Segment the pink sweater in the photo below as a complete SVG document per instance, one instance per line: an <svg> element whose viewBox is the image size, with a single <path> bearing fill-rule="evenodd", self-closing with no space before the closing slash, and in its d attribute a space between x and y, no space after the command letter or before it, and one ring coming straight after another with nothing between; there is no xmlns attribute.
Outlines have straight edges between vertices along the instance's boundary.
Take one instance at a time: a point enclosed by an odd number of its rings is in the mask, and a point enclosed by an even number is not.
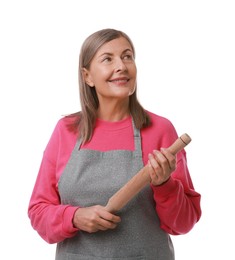
<svg viewBox="0 0 235 260"><path fill-rule="evenodd" d="M73 215L78 207L60 204L60 197L58 191L58 182L63 170L69 159L76 142L77 138L76 134L68 131L66 125L71 119L66 117L59 120L45 149L38 175L29 204L28 213L32 226L40 235L45 240L49 243L56 243L75 235L78 229L74 228L72 222ZM184 234L190 231L201 216L200 200L201 196L194 189L190 176L186 162L186 155L184 150L177 154L177 168L172 174L171 178L164 184L160 186L152 186L153 194L156 205L156 210L161 222L161 228L170 234L175 235ZM97 121L93 136L90 142L82 146L81 149L90 149L104 151L120 149L130 150L134 150L134 143L132 122L130 117L126 119L118 122L109 122L98 120ZM148 154L154 150L171 145L177 139L177 134L174 127L169 120L149 112L153 124L149 127L141 130L143 161L145 165L148 160Z"/></svg>

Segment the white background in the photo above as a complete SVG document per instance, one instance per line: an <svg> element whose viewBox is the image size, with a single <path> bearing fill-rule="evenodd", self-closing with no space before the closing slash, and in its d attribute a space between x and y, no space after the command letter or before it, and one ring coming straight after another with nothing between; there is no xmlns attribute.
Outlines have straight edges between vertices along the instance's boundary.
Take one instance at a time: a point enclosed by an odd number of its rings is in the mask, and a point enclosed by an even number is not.
<svg viewBox="0 0 235 260"><path fill-rule="evenodd" d="M202 217L191 232L185 235L172 237L174 242L177 260L220 259L235 259L233 235L235 231L234 196L234 140L235 126L234 122L235 52L235 9L232 1L203 0L191 1L162 1L94 0L80 1L42 0L38 1L30 0L6 0L0 2L0 105L1 125L0 129L1 205L0 223L1 227L1 255L5 255L5 259L22 259L47 260L54 259L56 245L49 245L32 229L27 214L27 207L40 163L43 151L58 119L65 114L80 110L79 103L77 75L78 59L81 44L87 36L97 30L110 27L122 30L130 36L135 44L137 55L136 61L138 68L138 95L140 101L146 109L166 117L172 121L179 135L186 132L192 137L192 143L186 148L189 167L195 188L202 196Z"/></svg>

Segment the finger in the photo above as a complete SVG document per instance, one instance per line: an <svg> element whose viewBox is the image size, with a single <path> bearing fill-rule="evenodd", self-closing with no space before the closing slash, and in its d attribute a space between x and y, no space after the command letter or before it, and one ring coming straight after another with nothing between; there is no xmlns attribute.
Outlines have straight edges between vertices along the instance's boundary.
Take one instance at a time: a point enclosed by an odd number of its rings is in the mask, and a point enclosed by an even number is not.
<svg viewBox="0 0 235 260"><path fill-rule="evenodd" d="M122 219L118 216L109 212L105 209L104 210L100 212L100 217L101 217L106 220L114 223L119 223L121 220Z"/></svg>
<svg viewBox="0 0 235 260"><path fill-rule="evenodd" d="M155 174L156 172L161 170L161 166L159 164L157 160L153 154L150 154L148 155L149 161L151 165L154 170Z"/></svg>
<svg viewBox="0 0 235 260"><path fill-rule="evenodd" d="M152 171L148 174L150 174L151 182L155 184L158 182L158 178L159 178L155 171Z"/></svg>
<svg viewBox="0 0 235 260"><path fill-rule="evenodd" d="M101 230L113 229L116 228L117 224L118 223L115 223L111 221L110 221L100 218L98 223L100 231Z"/></svg>
<svg viewBox="0 0 235 260"><path fill-rule="evenodd" d="M162 153L166 158L169 164L170 169L175 170L176 166L176 156L169 152L169 150L165 148L162 148L160 149Z"/></svg>
<svg viewBox="0 0 235 260"><path fill-rule="evenodd" d="M150 168L151 166L152 170L153 171L149 171L150 176L151 180L151 182L153 185L157 185L161 183L162 173L163 175L162 171L161 167L160 167L155 158L152 154L149 154L149 159L148 164Z"/></svg>
<svg viewBox="0 0 235 260"><path fill-rule="evenodd" d="M165 148L164 153L156 150L154 150L154 154L156 159L161 166L164 172L172 172L175 168L175 160L174 156L170 153L166 151L167 149L166 150ZM163 150L162 148L161 151Z"/></svg>
<svg viewBox="0 0 235 260"><path fill-rule="evenodd" d="M157 159L158 164L166 166L167 164L168 166L168 161L164 154L157 150L154 150L153 153L155 157L156 161Z"/></svg>

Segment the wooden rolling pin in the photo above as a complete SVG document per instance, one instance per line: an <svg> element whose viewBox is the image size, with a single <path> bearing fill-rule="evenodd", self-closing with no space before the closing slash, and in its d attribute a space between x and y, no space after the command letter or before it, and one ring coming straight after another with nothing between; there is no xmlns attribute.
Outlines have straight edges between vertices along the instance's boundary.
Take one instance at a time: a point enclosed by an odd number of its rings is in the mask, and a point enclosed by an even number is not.
<svg viewBox="0 0 235 260"><path fill-rule="evenodd" d="M139 192L148 184L149 184L151 180L150 175L150 171L153 169L146 165L134 176L120 189L110 198L106 206L105 207L108 211L113 213L116 212L121 209ZM191 139L189 135L185 133L185 134L181 135L171 146L167 148L171 153L175 155L187 145L191 142Z"/></svg>

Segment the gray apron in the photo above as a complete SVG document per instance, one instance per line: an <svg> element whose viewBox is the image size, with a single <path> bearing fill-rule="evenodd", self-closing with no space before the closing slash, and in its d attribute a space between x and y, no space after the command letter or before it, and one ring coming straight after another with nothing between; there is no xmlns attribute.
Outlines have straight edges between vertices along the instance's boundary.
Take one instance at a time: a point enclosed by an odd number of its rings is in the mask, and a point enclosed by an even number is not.
<svg viewBox="0 0 235 260"><path fill-rule="evenodd" d="M100 231L93 233L78 231L74 238L69 238L57 244L56 255L56 260L98 260L102 259L111 260L172 260L174 259L174 251L170 236L161 229L159 219L155 211L155 205L151 188L147 186L138 194L121 210L118 213L122 220L114 230ZM91 206L96 204L105 206L109 198L143 167L140 131L133 125L134 131L135 151L121 150L115 150L104 152L94 150L80 149L81 140L78 140L62 175L59 181L59 192L62 204L68 204L76 206L85 207Z"/></svg>

